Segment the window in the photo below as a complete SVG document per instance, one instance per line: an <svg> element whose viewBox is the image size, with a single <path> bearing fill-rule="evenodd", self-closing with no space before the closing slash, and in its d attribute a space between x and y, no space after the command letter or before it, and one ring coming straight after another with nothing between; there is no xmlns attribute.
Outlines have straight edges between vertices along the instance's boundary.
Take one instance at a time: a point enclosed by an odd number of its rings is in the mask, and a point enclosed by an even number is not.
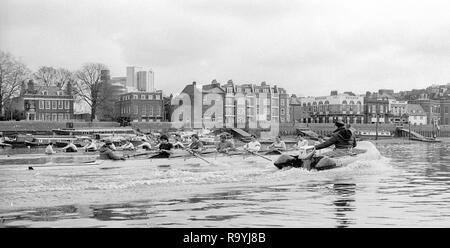
<svg viewBox="0 0 450 248"><path fill-rule="evenodd" d="M148 113L150 113L147 115L152 116L153 116L153 106L150 105L148 109Z"/></svg>
<svg viewBox="0 0 450 248"><path fill-rule="evenodd" d="M237 114L242 115L246 114L245 113L245 109L243 108L238 108L237 110Z"/></svg>
<svg viewBox="0 0 450 248"><path fill-rule="evenodd" d="M146 105L144 104L145 105L141 105L140 114L141 116L145 116L146 112Z"/></svg>
<svg viewBox="0 0 450 248"><path fill-rule="evenodd" d="M63 100L58 100L58 109L63 109Z"/></svg>
<svg viewBox="0 0 450 248"><path fill-rule="evenodd" d="M52 109L57 109L57 101L53 100L52 103Z"/></svg>
<svg viewBox="0 0 450 248"><path fill-rule="evenodd" d="M234 113L233 109L234 108L226 108L226 114L229 115L233 115L234 114L233 111Z"/></svg>
<svg viewBox="0 0 450 248"><path fill-rule="evenodd" d="M157 116L161 116L161 108L157 106L155 106L155 115Z"/></svg>
<svg viewBox="0 0 450 248"><path fill-rule="evenodd" d="M51 119L51 114L47 113L46 115L45 113L45 120L50 121Z"/></svg>
<svg viewBox="0 0 450 248"><path fill-rule="evenodd" d="M272 106L278 106L278 100L276 99L272 99Z"/></svg>
<svg viewBox="0 0 450 248"><path fill-rule="evenodd" d="M44 101L43 100L39 100L39 109L44 109Z"/></svg>
<svg viewBox="0 0 450 248"><path fill-rule="evenodd" d="M46 100L45 103L45 109L50 109L50 101Z"/></svg>
<svg viewBox="0 0 450 248"><path fill-rule="evenodd" d="M133 95L133 99L136 100L138 99L138 95Z"/></svg>
<svg viewBox="0 0 450 248"><path fill-rule="evenodd" d="M70 114L65 114L65 118L66 120L70 120Z"/></svg>
<svg viewBox="0 0 450 248"><path fill-rule="evenodd" d="M69 102L67 99L65 102L65 109L69 109Z"/></svg>
<svg viewBox="0 0 450 248"><path fill-rule="evenodd" d="M151 100L155 99L154 98L153 95L148 95L148 99Z"/></svg>
<svg viewBox="0 0 450 248"><path fill-rule="evenodd" d="M62 91L57 91L57 96L62 96L62 94L63 96Z"/></svg>
<svg viewBox="0 0 450 248"><path fill-rule="evenodd" d="M281 115L285 115L285 110L286 109L282 108L281 108L280 112L281 110Z"/></svg>
<svg viewBox="0 0 450 248"><path fill-rule="evenodd" d="M61 113L59 114L58 115L58 121L63 121L64 117L64 115L65 114Z"/></svg>
<svg viewBox="0 0 450 248"><path fill-rule="evenodd" d="M54 113L52 115L52 121L57 121L57 115L58 114Z"/></svg>
<svg viewBox="0 0 450 248"><path fill-rule="evenodd" d="M146 95L141 95L141 100L145 100L146 99Z"/></svg>
<svg viewBox="0 0 450 248"><path fill-rule="evenodd" d="M48 95L48 91L45 90L41 92L43 96L44 95Z"/></svg>
<svg viewBox="0 0 450 248"><path fill-rule="evenodd" d="M160 100L160 95L155 95L156 99L156 100Z"/></svg>
<svg viewBox="0 0 450 248"><path fill-rule="evenodd" d="M138 112L138 106L136 105L133 106L134 111L134 115L135 113L137 116Z"/></svg>

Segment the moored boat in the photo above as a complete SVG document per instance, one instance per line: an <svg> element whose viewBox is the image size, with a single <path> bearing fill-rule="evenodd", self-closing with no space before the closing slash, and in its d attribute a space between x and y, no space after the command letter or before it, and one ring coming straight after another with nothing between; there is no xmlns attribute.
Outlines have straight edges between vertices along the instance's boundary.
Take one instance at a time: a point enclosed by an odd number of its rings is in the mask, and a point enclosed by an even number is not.
<svg viewBox="0 0 450 248"><path fill-rule="evenodd" d="M430 138L425 137L421 138L416 137L412 137L409 139L416 141L426 142L433 143L439 143L443 141L441 140Z"/></svg>

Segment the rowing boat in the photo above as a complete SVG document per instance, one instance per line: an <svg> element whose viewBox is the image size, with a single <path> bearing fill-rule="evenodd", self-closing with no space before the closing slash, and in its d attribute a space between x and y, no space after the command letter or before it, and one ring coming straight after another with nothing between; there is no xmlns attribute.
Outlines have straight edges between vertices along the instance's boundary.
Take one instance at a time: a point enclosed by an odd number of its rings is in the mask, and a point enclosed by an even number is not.
<svg viewBox="0 0 450 248"><path fill-rule="evenodd" d="M111 164L130 165L140 164L145 165L165 165L185 163L186 160L197 161L196 163L211 164L236 163L242 161L249 161L255 163L273 163L279 155L279 153L269 153L268 149L254 154L241 150L230 151L229 153L219 153L214 149L210 147L202 152L195 155L185 150L179 149L175 149L169 158L150 158L154 155L158 154L159 150L142 151L120 151L115 153L128 159L124 160L100 160L97 152L56 153L51 155L31 154L9 155L0 155L0 165L23 165L42 166L51 165L52 167L59 166L81 166L100 164L105 165ZM297 150L287 150L285 154L297 155ZM97 161L94 164L90 162Z"/></svg>

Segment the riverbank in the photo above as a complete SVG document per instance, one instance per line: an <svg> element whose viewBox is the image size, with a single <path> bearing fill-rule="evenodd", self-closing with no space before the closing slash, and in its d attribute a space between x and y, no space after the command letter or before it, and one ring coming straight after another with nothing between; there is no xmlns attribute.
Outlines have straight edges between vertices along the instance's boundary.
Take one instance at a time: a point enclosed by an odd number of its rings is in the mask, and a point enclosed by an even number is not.
<svg viewBox="0 0 450 248"><path fill-rule="evenodd" d="M69 126L75 129L85 129L90 128L94 129L109 128L120 128L120 124L116 122L56 122L34 121L0 121L0 130L5 136L19 133L24 134L28 133L35 134L47 134L51 135L53 129L63 129ZM296 135L298 129L309 129L323 136L331 134L335 128L334 123L280 123L279 127L280 133L283 136ZM134 129L145 133L152 132L164 133L174 129L171 122L133 122L129 125ZM377 130L380 132L391 132L393 135L399 126L395 124L351 124L352 127L359 131L374 132ZM403 125L402 128L413 131L427 137L433 137L433 125ZM450 137L450 125L441 125L438 131L435 129L438 137ZM250 134L259 130L249 130Z"/></svg>

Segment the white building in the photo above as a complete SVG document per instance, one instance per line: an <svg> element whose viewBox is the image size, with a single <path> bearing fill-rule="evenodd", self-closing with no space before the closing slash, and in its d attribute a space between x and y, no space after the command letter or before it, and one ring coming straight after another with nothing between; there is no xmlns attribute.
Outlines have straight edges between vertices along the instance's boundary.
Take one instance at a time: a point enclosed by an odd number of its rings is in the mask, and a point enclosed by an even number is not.
<svg viewBox="0 0 450 248"><path fill-rule="evenodd" d="M427 115L423 109L419 104L407 104L406 108L408 116L408 121L413 125L426 125L427 123Z"/></svg>
<svg viewBox="0 0 450 248"><path fill-rule="evenodd" d="M407 122L407 116L406 118L407 110L407 105L408 105L407 101L399 101L394 99L390 99L388 100L389 122L392 123L402 123Z"/></svg>
<svg viewBox="0 0 450 248"><path fill-rule="evenodd" d="M154 73L151 69L147 69L143 67L129 66L127 69L126 86L130 87L134 87L140 91L150 92L154 92L155 91L154 84Z"/></svg>
<svg viewBox="0 0 450 248"><path fill-rule="evenodd" d="M336 94L336 95L313 97L301 97L300 102L304 110L309 113L309 117L301 122L308 123L332 123L336 120L341 120L347 123L353 124L354 123L364 123L364 107L363 109L364 100L364 96L354 96L346 94Z"/></svg>

